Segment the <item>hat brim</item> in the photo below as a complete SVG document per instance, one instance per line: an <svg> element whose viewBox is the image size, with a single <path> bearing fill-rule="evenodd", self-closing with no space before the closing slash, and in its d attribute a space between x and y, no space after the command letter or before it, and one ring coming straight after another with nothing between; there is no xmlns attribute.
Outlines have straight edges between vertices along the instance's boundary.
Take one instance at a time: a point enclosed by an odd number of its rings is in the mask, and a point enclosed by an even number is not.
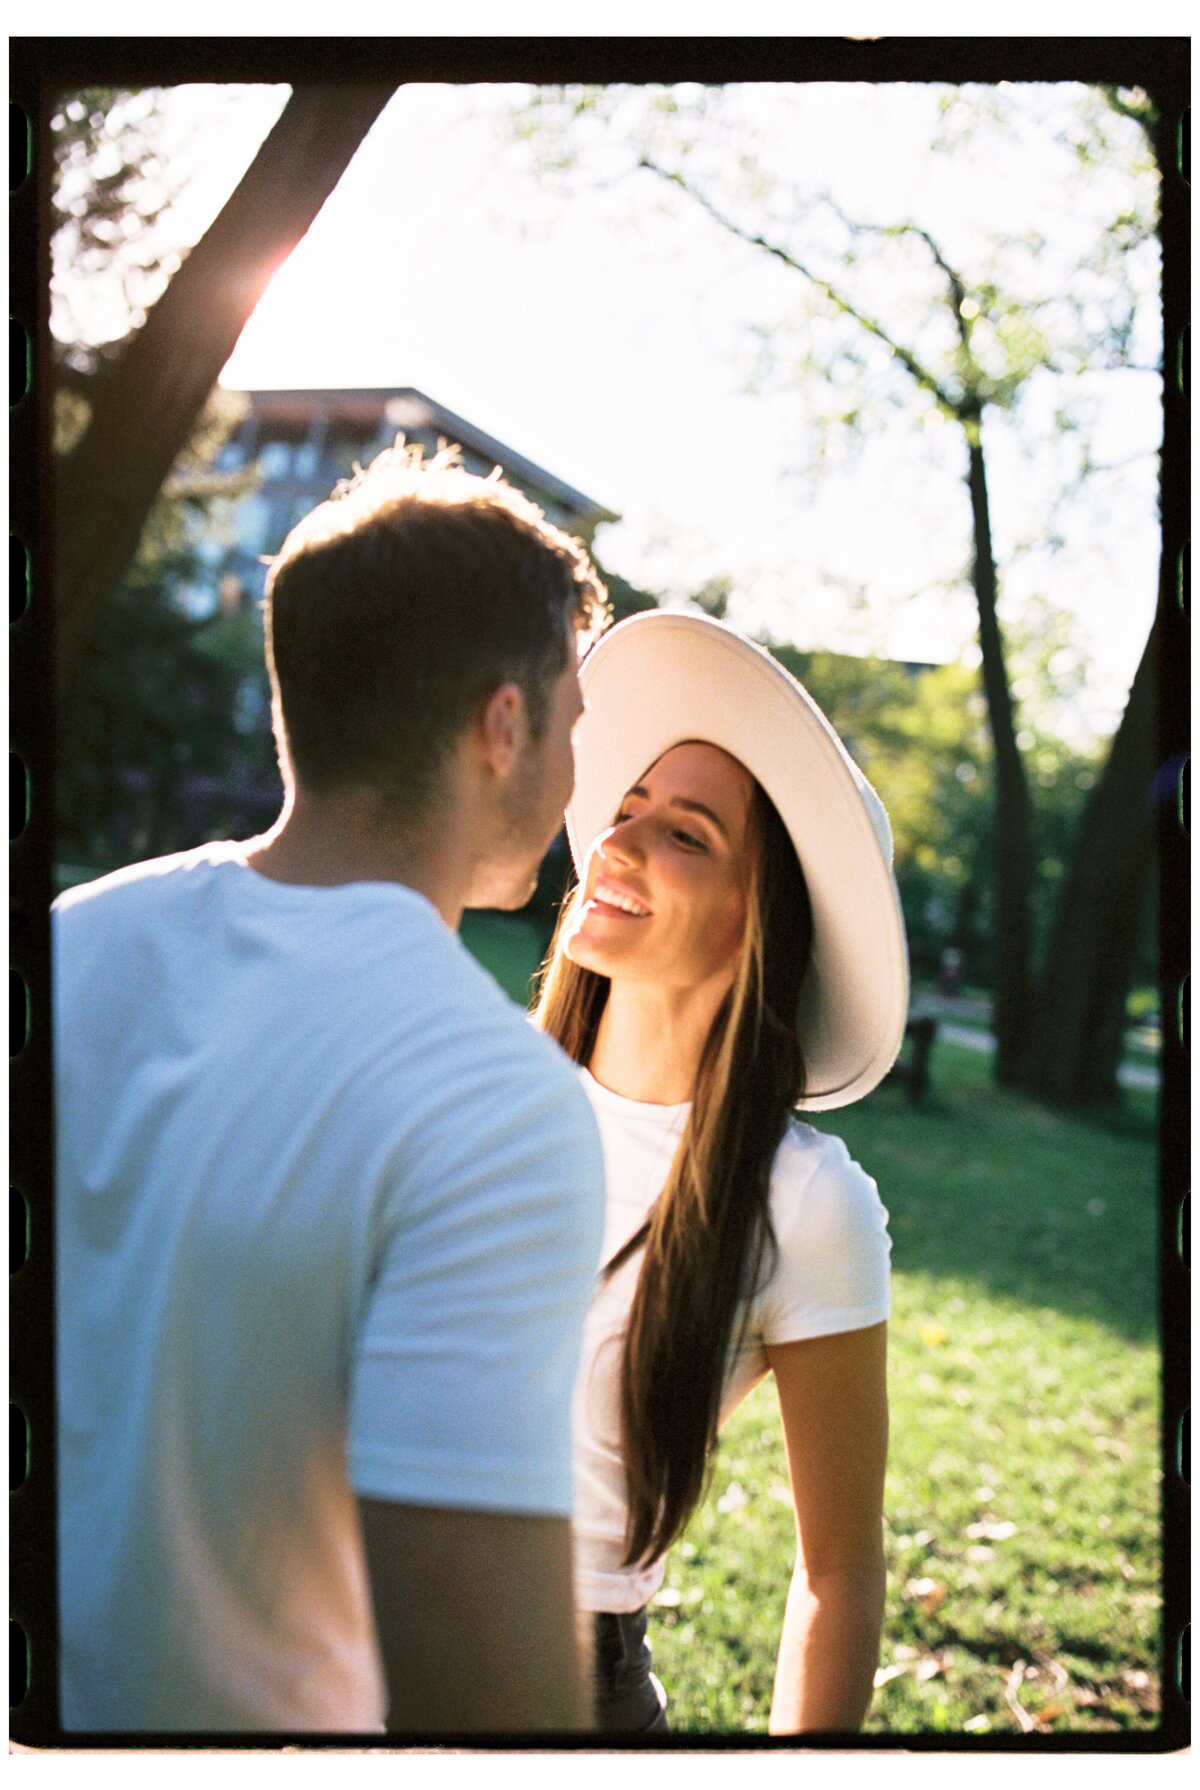
<svg viewBox="0 0 1200 1790"><path fill-rule="evenodd" d="M576 784L565 818L572 855L581 878L591 844L612 822L626 792L665 751L685 741L701 740L722 748L746 767L769 795L791 836L807 881L813 912L812 953L800 996L797 1025L806 1067L805 1110L830 1110L860 1099L880 1082L899 1052L907 1017L909 984L904 924L892 869L891 831L882 804L811 697L770 654L719 622L703 616L657 610L633 615L600 638L579 671L586 709L575 731Z"/></svg>

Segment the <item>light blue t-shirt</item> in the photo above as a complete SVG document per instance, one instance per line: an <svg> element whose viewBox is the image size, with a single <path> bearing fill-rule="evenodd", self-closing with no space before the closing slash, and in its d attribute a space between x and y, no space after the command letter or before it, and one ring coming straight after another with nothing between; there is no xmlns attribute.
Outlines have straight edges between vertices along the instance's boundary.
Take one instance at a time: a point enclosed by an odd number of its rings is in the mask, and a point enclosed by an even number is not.
<svg viewBox="0 0 1200 1790"><path fill-rule="evenodd" d="M572 1511L569 1405L603 1225L603 1163L595 1124L572 1066L494 985L422 896L393 883L298 888L261 877L227 844L137 866L61 896L54 917L60 1592L63 1723L67 1729L369 1730L382 1724L385 1702L354 1498L556 1515Z"/></svg>

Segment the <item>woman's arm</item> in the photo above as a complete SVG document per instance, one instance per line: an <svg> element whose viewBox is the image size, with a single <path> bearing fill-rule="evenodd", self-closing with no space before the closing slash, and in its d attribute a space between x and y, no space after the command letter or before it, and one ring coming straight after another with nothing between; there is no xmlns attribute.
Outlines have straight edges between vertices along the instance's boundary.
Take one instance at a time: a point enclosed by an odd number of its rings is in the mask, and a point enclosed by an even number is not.
<svg viewBox="0 0 1200 1790"><path fill-rule="evenodd" d="M797 1524L797 1553L780 1642L770 1723L772 1733L859 1730L871 1700L883 1615L885 1580L882 1531L883 1493L887 1452L886 1323L865 1329L766 1348L778 1388Z"/></svg>

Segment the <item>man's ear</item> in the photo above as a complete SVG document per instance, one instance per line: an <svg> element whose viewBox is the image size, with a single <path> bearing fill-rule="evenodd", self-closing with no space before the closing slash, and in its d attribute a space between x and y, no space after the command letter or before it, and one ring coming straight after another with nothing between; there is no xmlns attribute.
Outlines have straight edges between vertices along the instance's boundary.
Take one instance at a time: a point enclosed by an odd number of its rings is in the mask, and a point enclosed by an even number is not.
<svg viewBox="0 0 1200 1790"><path fill-rule="evenodd" d="M507 682L499 686L481 702L477 711L474 731L481 755L488 768L495 774L503 776L509 771L520 754L528 729L527 711L524 693L515 682Z"/></svg>

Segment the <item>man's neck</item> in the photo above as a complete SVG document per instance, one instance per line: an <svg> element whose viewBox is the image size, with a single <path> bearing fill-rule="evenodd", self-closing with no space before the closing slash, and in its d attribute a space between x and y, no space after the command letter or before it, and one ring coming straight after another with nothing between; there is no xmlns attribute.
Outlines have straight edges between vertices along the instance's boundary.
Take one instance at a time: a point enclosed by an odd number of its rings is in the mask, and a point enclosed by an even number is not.
<svg viewBox="0 0 1200 1790"><path fill-rule="evenodd" d="M250 842L244 854L247 864L258 873L278 882L316 887L334 887L361 882L393 882L413 889L427 898L452 930L459 925L471 876L451 827L403 830L375 792L359 788L318 793L296 788L289 791L282 814L269 832Z"/></svg>

